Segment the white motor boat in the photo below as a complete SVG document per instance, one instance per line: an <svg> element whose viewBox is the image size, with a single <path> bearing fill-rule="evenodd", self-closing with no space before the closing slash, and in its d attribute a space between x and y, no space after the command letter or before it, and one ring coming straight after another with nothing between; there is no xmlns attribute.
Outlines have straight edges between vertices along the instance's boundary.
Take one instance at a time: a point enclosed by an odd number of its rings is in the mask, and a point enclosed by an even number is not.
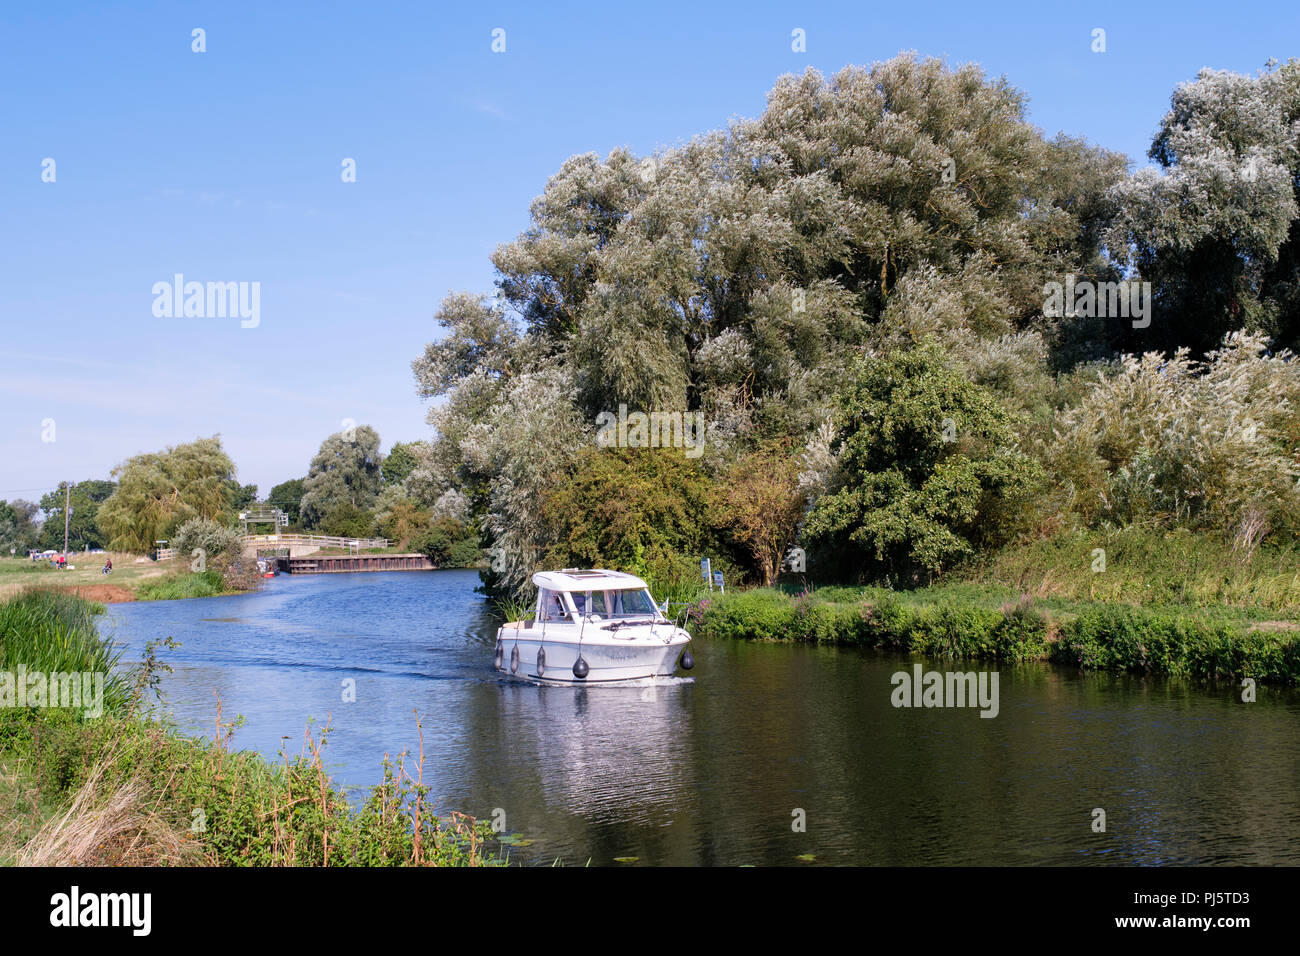
<svg viewBox="0 0 1300 956"><path fill-rule="evenodd" d="M694 660L686 648L691 636L668 619L662 609L656 605L644 581L633 575L601 569L567 569L556 572L538 572L532 579L538 590L536 609L530 619L506 623L498 631L495 649L495 666L499 671L522 678L561 683L601 683L671 676L676 670L680 656L683 669L691 669Z"/></svg>

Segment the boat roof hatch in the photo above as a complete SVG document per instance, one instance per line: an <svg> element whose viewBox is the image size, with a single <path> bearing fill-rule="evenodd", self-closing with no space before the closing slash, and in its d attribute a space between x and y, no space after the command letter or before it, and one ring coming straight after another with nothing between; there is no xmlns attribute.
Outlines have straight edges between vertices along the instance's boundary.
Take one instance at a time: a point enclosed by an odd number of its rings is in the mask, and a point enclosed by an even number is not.
<svg viewBox="0 0 1300 956"><path fill-rule="evenodd" d="M640 578L626 573L601 569L565 569L561 571L539 572L533 575L532 582L540 588L563 592L580 592L604 590L645 589L648 585Z"/></svg>

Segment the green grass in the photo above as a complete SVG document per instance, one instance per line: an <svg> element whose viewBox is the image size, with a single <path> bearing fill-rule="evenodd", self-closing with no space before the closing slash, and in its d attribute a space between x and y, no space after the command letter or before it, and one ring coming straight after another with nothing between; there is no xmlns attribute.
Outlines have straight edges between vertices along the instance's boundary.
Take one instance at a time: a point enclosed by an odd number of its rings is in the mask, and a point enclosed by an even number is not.
<svg viewBox="0 0 1300 956"><path fill-rule="evenodd" d="M57 813L58 804L42 792L28 769L17 760L13 759L8 761L0 761L0 866L16 865L21 848Z"/></svg>
<svg viewBox="0 0 1300 956"><path fill-rule="evenodd" d="M0 604L0 671L14 673L22 665L29 673L38 671L44 674L88 672L104 674L105 707L124 708L130 697L129 681L117 670L121 652L99 638L95 626L95 618L104 608L62 592L33 589Z"/></svg>
<svg viewBox="0 0 1300 956"><path fill-rule="evenodd" d="M1113 602L1139 605L1211 607L1231 607L1256 620L1300 618L1300 546L1293 542L1261 546L1249 556L1222 538L1183 530L1164 533L1132 527L1108 532L1077 531L1010 547L956 572L956 579L974 583L978 587L999 587L1039 598L1070 602ZM1099 550L1104 553L1104 570L1093 570L1101 565Z"/></svg>
<svg viewBox="0 0 1300 956"><path fill-rule="evenodd" d="M136 586L135 591L137 599L143 601L212 597L227 593L220 572L213 570L202 572L183 573L145 580Z"/></svg>

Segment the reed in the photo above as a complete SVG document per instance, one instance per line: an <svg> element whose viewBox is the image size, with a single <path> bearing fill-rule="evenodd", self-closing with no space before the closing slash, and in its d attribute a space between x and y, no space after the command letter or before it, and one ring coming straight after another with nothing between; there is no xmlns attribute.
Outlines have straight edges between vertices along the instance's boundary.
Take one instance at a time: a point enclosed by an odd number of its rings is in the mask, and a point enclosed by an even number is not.
<svg viewBox="0 0 1300 956"><path fill-rule="evenodd" d="M104 608L63 592L40 589L30 589L0 604L0 671L14 673L21 665L29 673L104 673L104 704L106 709L125 708L130 697L129 679L119 668L121 650L99 637L95 627L95 618Z"/></svg>

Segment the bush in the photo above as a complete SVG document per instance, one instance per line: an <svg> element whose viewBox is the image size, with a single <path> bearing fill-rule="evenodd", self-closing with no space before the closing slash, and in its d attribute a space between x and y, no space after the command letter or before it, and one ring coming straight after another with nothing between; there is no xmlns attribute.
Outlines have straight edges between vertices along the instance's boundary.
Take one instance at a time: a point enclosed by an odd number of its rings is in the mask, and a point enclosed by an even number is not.
<svg viewBox="0 0 1300 956"><path fill-rule="evenodd" d="M863 361L842 398L837 432L839 488L818 500L805 525L809 544L827 560L908 585L930 578L984 547L1007 541L1024 509L1018 507L1042 476L1037 462L1015 449L1014 419L1000 406L994 394L947 367L942 352L931 343L919 348Z"/></svg>
<svg viewBox="0 0 1300 956"><path fill-rule="evenodd" d="M1064 627L1061 638L1052 654L1052 660L1091 669L1209 678L1232 678L1251 677L1267 682L1294 683L1300 680L1300 642L1296 642L1293 631L1245 630L1241 624L1202 616L1192 617L1175 611L1107 605L1087 609Z"/></svg>
<svg viewBox="0 0 1300 956"><path fill-rule="evenodd" d="M792 602L784 596L768 590L753 590L706 598L699 603L692 619L699 622L698 632L703 636L724 639L787 640L792 638L796 616Z"/></svg>
<svg viewBox="0 0 1300 956"><path fill-rule="evenodd" d="M457 568L470 568L478 566L482 561L482 550L476 537L467 537L454 542L449 549L447 560L447 566Z"/></svg>
<svg viewBox="0 0 1300 956"><path fill-rule="evenodd" d="M256 561L251 555L245 556L241 531L204 518L195 518L181 525L174 534L171 543L181 562L188 562L192 574L168 578L143 592L157 600L159 595L166 597L200 597L232 590L252 590L260 584Z"/></svg>
<svg viewBox="0 0 1300 956"><path fill-rule="evenodd" d="M327 535L352 538L368 538L374 533L375 519L371 512L346 501L334 505L327 511L320 524L319 528L321 533Z"/></svg>
<svg viewBox="0 0 1300 956"><path fill-rule="evenodd" d="M1004 609L1000 620L993 630L992 638L994 653L998 661L1021 662L1041 659L1047 654L1047 619L1027 601L1023 601Z"/></svg>
<svg viewBox="0 0 1300 956"><path fill-rule="evenodd" d="M447 533L441 529L432 528L418 531L411 535L408 546L411 550L423 554L436 565L443 566L451 552L453 542Z"/></svg>

